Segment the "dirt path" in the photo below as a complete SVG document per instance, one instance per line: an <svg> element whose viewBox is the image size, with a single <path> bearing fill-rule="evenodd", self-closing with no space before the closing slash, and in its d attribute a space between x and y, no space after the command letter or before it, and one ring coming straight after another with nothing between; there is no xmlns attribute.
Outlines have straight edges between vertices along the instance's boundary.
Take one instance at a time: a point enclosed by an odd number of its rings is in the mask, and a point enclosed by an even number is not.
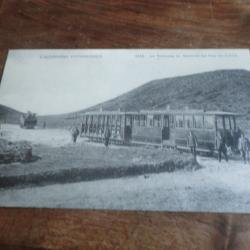
<svg viewBox="0 0 250 250"><path fill-rule="evenodd" d="M227 163L215 166L216 160L202 169L195 171L180 171L172 173L151 174L151 175L94 181L76 183L72 184L53 185L42 187L19 189L0 190L0 206L20 206L82 208L110 209L149 210L188 211L232 212L250 212L250 165ZM198 158L202 164L210 162L205 158Z"/></svg>
<svg viewBox="0 0 250 250"><path fill-rule="evenodd" d="M66 145L71 143L71 138L70 131L62 129L42 129L38 128L34 129L22 129L17 125L6 124L2 124L1 128L2 136L6 139L12 141L20 141L25 140L30 142L34 144L41 144L53 147L57 147Z"/></svg>
<svg viewBox="0 0 250 250"><path fill-rule="evenodd" d="M108 149L102 144L86 142L86 139L81 138L75 143L70 142L68 131L55 129L38 129L30 130L22 129L17 126L10 125L6 125L3 129L4 137L12 141L25 140L29 141L32 145L34 155L36 160L25 164L21 163L0 164L0 187L6 187L36 185L45 185L50 184L92 180L107 178L113 178L136 175L146 173L155 173L167 171L172 171L192 166L193 162L192 157L188 154L181 154L175 151L164 150L160 148L127 146L121 146L111 145Z"/></svg>
<svg viewBox="0 0 250 250"><path fill-rule="evenodd" d="M195 171L189 170L181 170L170 173L149 174L131 177L126 177L113 179L109 179L63 184L56 184L38 187L0 189L0 206L50 207L80 208L146 210L191 211L232 212L250 213L250 165L242 163L242 161L230 160L228 163L223 160L220 164L216 159L203 157L198 157L198 161L202 168ZM103 147L98 144L88 144L84 151L81 145L82 142L72 147L68 145L70 137L65 136L68 132L63 130L43 131L34 134L32 130L25 130L20 136L20 130L14 126L17 134L11 134L6 133L5 136L12 136L16 139L27 139L36 144L38 140L46 149L45 154L51 151L45 146L49 143L55 151L59 150L58 155L53 152L48 162L38 163L39 168L48 166L50 169L53 163L59 162L61 166L67 159L71 163L73 158L76 164L82 164L82 158L85 152L85 160L89 158L89 163L93 164L93 152L98 155L103 151ZM132 147L125 150L134 163L144 160L154 161L155 156L165 157L167 155L161 151L151 151L143 148L139 150ZM105 159L100 163L107 164L113 161L114 165L118 164L115 157L121 162L124 156L123 148L113 147L105 155ZM13 170L24 167L22 171L26 171L33 165L13 165ZM55 160L55 155L66 157ZM47 134L47 136L41 137L41 133ZM62 155L60 150L64 150ZM76 154L72 155L74 151Z"/></svg>

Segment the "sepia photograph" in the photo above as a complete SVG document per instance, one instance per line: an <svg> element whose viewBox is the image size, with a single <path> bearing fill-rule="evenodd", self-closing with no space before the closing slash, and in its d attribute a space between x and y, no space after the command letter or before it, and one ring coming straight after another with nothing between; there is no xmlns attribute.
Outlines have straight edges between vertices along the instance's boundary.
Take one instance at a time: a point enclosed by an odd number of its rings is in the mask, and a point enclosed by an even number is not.
<svg viewBox="0 0 250 250"><path fill-rule="evenodd" d="M0 207L80 208L87 209L217 212L250 213L250 55L248 49L63 49L25 50L9 50L2 77L0 88Z"/></svg>

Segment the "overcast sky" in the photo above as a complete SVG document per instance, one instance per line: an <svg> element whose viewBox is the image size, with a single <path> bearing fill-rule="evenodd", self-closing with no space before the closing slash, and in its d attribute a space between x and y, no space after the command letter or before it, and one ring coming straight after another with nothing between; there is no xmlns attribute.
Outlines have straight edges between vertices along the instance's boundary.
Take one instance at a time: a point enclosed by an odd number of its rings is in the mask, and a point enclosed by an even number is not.
<svg viewBox="0 0 250 250"><path fill-rule="evenodd" d="M0 89L0 103L24 112L30 110L40 115L49 114L56 114L80 110L117 96L143 84L151 80L176 76L216 70L221 69L245 69L250 70L250 59L248 50L147 50L135 50L12 50L9 52L2 79Z"/></svg>

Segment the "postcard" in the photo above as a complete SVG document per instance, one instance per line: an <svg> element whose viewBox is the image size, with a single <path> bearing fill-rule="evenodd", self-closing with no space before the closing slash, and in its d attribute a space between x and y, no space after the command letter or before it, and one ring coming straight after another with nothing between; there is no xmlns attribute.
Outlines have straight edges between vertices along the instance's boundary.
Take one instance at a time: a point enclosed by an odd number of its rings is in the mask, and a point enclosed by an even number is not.
<svg viewBox="0 0 250 250"><path fill-rule="evenodd" d="M0 85L0 207L31 207L130 210L217 212L250 213L250 57L247 49L46 49L42 50L9 50Z"/></svg>

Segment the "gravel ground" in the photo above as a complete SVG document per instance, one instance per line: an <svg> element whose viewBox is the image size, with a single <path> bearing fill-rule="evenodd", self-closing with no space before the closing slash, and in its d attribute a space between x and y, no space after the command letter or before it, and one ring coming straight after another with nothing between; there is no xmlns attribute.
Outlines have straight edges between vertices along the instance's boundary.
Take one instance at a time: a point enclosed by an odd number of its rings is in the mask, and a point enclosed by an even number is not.
<svg viewBox="0 0 250 250"><path fill-rule="evenodd" d="M175 151L163 150L161 148L143 147L134 147L111 145L107 150L103 144L87 142L85 138L79 138L76 144L72 143L69 131L61 129L40 129L30 130L22 129L15 125L3 125L2 128L4 138L12 141L21 141L25 140L32 144L33 154L37 157L36 161L25 164L18 163L4 164L0 164L0 176L13 176L33 174L39 174L47 172L53 172L61 170L76 169L93 169L116 168L121 168L135 166L142 166L149 165L156 166L160 163L164 163L167 161L172 161L179 165L192 162L192 157L188 154L181 154Z"/></svg>
<svg viewBox="0 0 250 250"><path fill-rule="evenodd" d="M250 165L246 165L234 162L218 164L215 160L209 161L205 158L199 158L200 163L205 167L195 171L179 171L171 173L166 173L145 175L134 177L93 181L70 184L61 184L32 188L0 190L0 206L47 207L80 208L111 209L140 210L192 211L227 212L237 212L246 213L250 212Z"/></svg>
<svg viewBox="0 0 250 250"><path fill-rule="evenodd" d="M0 189L0 206L35 207L53 207L76 208L113 209L138 210L156 210L179 211L230 212L250 213L250 165L236 160L232 160L228 162L222 161L220 164L216 159L203 157L198 157L198 161L202 168L197 170L180 170L175 172L169 173L150 174L138 176L113 179L109 179L63 184L58 184L36 187ZM101 145L96 147L102 149Z"/></svg>

